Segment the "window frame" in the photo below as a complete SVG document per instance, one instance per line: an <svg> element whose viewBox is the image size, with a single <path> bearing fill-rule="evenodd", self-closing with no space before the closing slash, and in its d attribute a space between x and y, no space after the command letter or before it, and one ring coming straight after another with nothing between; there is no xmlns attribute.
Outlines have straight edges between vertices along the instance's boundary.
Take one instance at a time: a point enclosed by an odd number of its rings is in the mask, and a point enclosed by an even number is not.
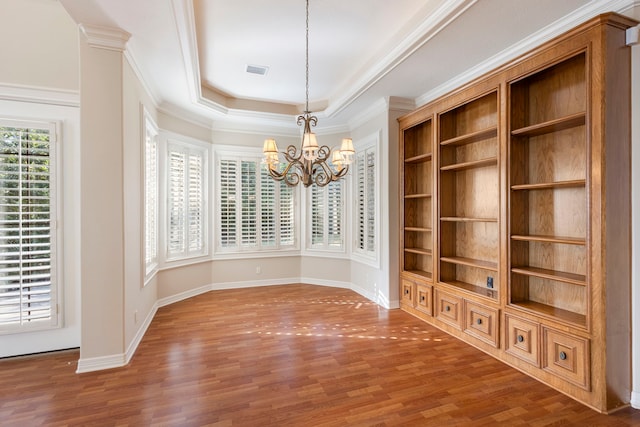
<svg viewBox="0 0 640 427"><path fill-rule="evenodd" d="M63 314L65 311L63 289L63 258L64 252L61 226L63 222L61 193L58 188L62 183L62 162L59 156L61 140L61 122L32 119L22 119L0 118L0 127L6 127L28 129L47 129L49 133L49 204L50 240L49 244L50 252L50 279L51 283L49 292L50 298L50 317L39 321L18 324L12 323L0 324L0 335L5 335L59 329L64 326L64 318Z"/></svg>
<svg viewBox="0 0 640 427"><path fill-rule="evenodd" d="M353 221L352 226L352 258L357 261L379 268L380 260L380 250L381 208L381 167L380 144L380 133L378 132L367 137L359 141L354 141L354 145L356 152L356 160L353 165L353 213L352 217ZM373 211L374 215L373 238L373 242L374 250L362 249L359 243L360 236L359 229L359 212L360 194L358 186L359 184L359 160L363 155L366 163L366 154L373 151L374 157L374 172L373 192L374 204ZM365 167L365 194L369 193L368 183L366 181L366 165ZM366 225L365 223L365 234L363 237L366 241L369 237ZM368 209L365 204L365 216Z"/></svg>
<svg viewBox="0 0 640 427"><path fill-rule="evenodd" d="M262 210L263 206L261 203L262 177L266 170L262 160L262 153L259 149L251 147L240 147L218 146L214 152L215 186L215 193L214 208L215 212L214 251L216 257L240 258L250 254L254 257L270 257L276 255L287 256L300 253L300 240L299 236L300 224L299 204L300 192L297 187L293 188L292 230L293 238L293 244L283 245L281 241L282 224L277 224L276 229L276 244L272 245L262 244ZM222 169L220 165L222 161L237 161L236 175L240 177L243 161L255 163L255 178L256 188L255 193L256 207L255 216L256 220L255 235L256 245L242 245L242 232L241 197L242 178L236 178L235 185L237 202L234 208L236 213L235 222L235 245L227 247L223 246L221 241L222 231L222 198L221 177ZM280 190L276 190L276 218L281 217L278 213L282 205L280 194ZM286 184L276 181L276 188L280 185L285 186Z"/></svg>
<svg viewBox="0 0 640 427"><path fill-rule="evenodd" d="M161 209L161 237L160 241L162 257L161 262L163 266L168 268L199 261L210 258L210 208L210 163L211 151L210 144L180 135L161 130L161 147L160 151L162 168L160 176L161 192L160 200L165 204L165 209ZM201 250L191 252L188 248L180 254L172 254L169 249L170 239L170 222L171 218L170 193L170 153L172 149L186 154L190 153L202 156L202 173L200 182L202 202L202 212L201 216L202 232L201 236L202 244ZM188 217L184 222L185 229L184 231L188 242ZM184 188L188 201L189 186Z"/></svg>
<svg viewBox="0 0 640 427"><path fill-rule="evenodd" d="M142 214L141 218L142 224L142 241L141 241L143 272L144 272L143 283L144 287L158 271L160 264L160 243L161 239L160 226L160 197L161 193L160 178L160 151L159 128L147 110L142 106L142 132L141 130L142 148ZM154 146L155 156L154 174L155 180L155 197L154 210L152 214L155 218L155 226L151 230L147 221L149 209L149 188L147 187L148 181L151 177L147 175L149 167L148 163L149 159L148 147L149 143ZM154 233L155 248L154 255L148 258L149 240L151 239L150 232Z"/></svg>
<svg viewBox="0 0 640 427"><path fill-rule="evenodd" d="M317 187L315 184L305 189L304 193L305 221L305 255L316 256L338 257L343 258L347 251L347 247L349 240L347 221L349 214L349 204L345 201L349 199L348 194L352 172L350 170L347 176L331 183L324 187ZM327 218L329 214L326 208L323 211L323 243L313 243L313 237L314 223L312 206L314 189L322 191L325 198L327 201L329 190L331 185L339 185L341 190L340 195L341 199L339 205L341 206L340 219L340 229L341 241L340 245L331 245L328 241L328 225Z"/></svg>

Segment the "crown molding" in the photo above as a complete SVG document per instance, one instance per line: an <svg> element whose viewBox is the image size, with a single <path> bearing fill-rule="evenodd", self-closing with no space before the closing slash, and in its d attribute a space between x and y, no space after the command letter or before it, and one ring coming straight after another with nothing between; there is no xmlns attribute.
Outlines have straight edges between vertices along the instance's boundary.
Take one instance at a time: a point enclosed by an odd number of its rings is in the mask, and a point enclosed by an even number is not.
<svg viewBox="0 0 640 427"><path fill-rule="evenodd" d="M350 105L358 98L369 89L450 24L458 17L477 2L477 0L458 0L444 2L442 6L431 15L415 30L392 50L373 67L363 74L361 78L341 92L342 96L331 101L329 106L325 111L328 117L334 117Z"/></svg>
<svg viewBox="0 0 640 427"><path fill-rule="evenodd" d="M639 0L596 0L561 18L524 39L442 84L416 98L416 106L424 105L445 94L495 69L509 61L517 57L586 21L602 13L613 11L622 12L640 4Z"/></svg>
<svg viewBox="0 0 640 427"><path fill-rule="evenodd" d="M46 104L70 107L80 107L80 98L79 91L55 89L49 88L11 84L6 84L0 83L0 100L6 100Z"/></svg>
<svg viewBox="0 0 640 427"><path fill-rule="evenodd" d="M127 42L131 35L125 31L117 28L102 27L84 24L80 24L80 28L83 34L85 35L90 46L103 49L123 52L125 51Z"/></svg>

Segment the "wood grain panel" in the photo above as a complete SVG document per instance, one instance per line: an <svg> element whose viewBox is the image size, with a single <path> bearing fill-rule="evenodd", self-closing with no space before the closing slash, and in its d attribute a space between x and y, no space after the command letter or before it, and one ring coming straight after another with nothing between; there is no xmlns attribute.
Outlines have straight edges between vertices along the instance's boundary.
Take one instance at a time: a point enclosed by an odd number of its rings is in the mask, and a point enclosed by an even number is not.
<svg viewBox="0 0 640 427"><path fill-rule="evenodd" d="M602 415L401 310L385 310L352 291L319 286L287 285L211 292L159 309L129 366L93 373L75 374L78 350L0 360L0 424L10 426L205 426L333 426L543 425L622 427L640 424L640 411L625 409L609 416Z"/></svg>

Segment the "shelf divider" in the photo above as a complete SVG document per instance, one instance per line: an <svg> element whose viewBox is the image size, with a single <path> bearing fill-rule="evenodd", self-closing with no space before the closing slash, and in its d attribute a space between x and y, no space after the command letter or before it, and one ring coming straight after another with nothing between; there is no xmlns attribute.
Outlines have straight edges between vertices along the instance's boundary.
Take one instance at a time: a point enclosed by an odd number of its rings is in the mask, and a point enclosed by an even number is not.
<svg viewBox="0 0 640 427"><path fill-rule="evenodd" d="M552 182L543 183L525 184L512 185L511 188L513 191L526 190L538 190L560 188L583 187L587 184L585 179L579 179L577 180L572 180Z"/></svg>
<svg viewBox="0 0 640 427"><path fill-rule="evenodd" d="M551 243L567 244L585 246L587 241L583 238L566 237L560 236L538 235L512 235L511 240L536 242Z"/></svg>
<svg viewBox="0 0 640 427"><path fill-rule="evenodd" d="M441 141L440 144L442 146L458 146L472 143L495 137L497 137L497 125L489 128L469 133L445 140Z"/></svg>
<svg viewBox="0 0 640 427"><path fill-rule="evenodd" d="M582 112L536 124L513 130L510 132L514 136L536 136L584 125L586 121L586 112Z"/></svg>
<svg viewBox="0 0 640 427"><path fill-rule="evenodd" d="M449 171L462 170L481 167L497 165L497 156L473 161L452 164L452 165L441 166L440 169L442 171Z"/></svg>
<svg viewBox="0 0 640 427"><path fill-rule="evenodd" d="M551 270L528 266L511 267L512 273L520 274L535 277L567 283L579 286L586 286L586 276L578 274L559 271L555 270Z"/></svg>
<svg viewBox="0 0 640 427"><path fill-rule="evenodd" d="M454 257L440 257L440 261L442 261L454 264L467 266L479 268L492 271L497 272L497 262L486 261L474 259L463 257Z"/></svg>
<svg viewBox="0 0 640 427"><path fill-rule="evenodd" d="M405 163L417 163L424 162L432 160L432 153L425 153L416 156L408 157L410 158L405 158Z"/></svg>

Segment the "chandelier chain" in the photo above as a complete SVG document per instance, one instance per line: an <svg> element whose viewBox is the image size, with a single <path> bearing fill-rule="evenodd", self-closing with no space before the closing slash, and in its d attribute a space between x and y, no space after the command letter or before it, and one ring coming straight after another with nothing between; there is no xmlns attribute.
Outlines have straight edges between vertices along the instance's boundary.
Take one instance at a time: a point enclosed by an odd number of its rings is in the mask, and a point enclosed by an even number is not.
<svg viewBox="0 0 640 427"><path fill-rule="evenodd" d="M309 112L309 53L309 0L306 0L306 53L305 57L306 63L306 99L305 112Z"/></svg>

